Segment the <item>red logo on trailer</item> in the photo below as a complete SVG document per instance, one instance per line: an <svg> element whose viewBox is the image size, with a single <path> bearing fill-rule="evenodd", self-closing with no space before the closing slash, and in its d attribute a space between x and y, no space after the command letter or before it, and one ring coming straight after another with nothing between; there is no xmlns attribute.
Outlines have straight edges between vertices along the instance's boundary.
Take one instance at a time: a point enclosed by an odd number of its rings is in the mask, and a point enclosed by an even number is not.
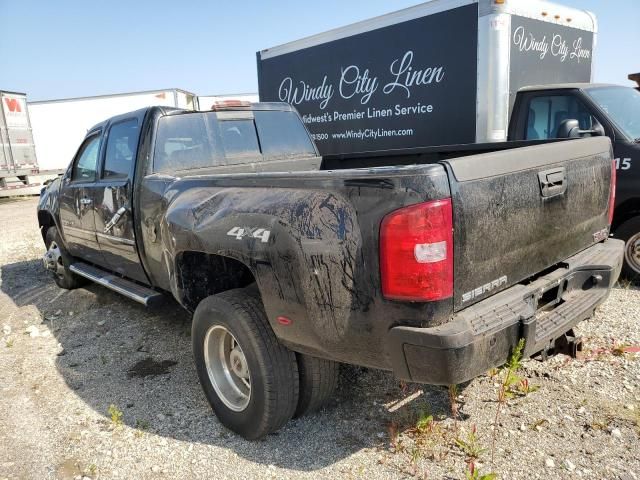
<svg viewBox="0 0 640 480"><path fill-rule="evenodd" d="M19 113L22 111L20 103L18 99L14 98L5 97L4 99L9 112L15 113Z"/></svg>

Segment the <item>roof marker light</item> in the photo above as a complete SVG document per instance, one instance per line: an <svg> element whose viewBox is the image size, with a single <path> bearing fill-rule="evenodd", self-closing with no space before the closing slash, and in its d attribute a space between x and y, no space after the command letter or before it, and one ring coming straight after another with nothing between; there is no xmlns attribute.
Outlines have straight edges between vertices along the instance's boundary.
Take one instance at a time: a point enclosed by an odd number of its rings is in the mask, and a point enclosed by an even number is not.
<svg viewBox="0 0 640 480"><path fill-rule="evenodd" d="M251 107L251 102L239 100L223 100L221 101L217 101L212 104L211 110L219 110L230 109L240 107Z"/></svg>

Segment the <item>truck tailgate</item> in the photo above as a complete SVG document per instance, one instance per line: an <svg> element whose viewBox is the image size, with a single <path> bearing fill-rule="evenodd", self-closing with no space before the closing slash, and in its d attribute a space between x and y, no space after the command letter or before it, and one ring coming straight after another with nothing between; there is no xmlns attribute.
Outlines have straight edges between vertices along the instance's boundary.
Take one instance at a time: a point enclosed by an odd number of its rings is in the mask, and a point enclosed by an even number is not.
<svg viewBox="0 0 640 480"><path fill-rule="evenodd" d="M608 236L608 210L612 163L611 144L607 137L597 137L522 148L454 159L443 162L447 170L452 194L454 235L454 311L461 310L510 286L532 277Z"/></svg>

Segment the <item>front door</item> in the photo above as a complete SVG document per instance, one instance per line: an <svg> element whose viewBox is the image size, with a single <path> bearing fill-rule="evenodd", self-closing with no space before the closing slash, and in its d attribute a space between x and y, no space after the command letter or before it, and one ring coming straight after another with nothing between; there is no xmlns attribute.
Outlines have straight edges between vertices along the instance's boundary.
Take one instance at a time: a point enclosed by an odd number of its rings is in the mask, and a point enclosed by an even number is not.
<svg viewBox="0 0 640 480"><path fill-rule="evenodd" d="M93 188L96 177L97 167L101 141L101 131L94 131L83 142L71 166L63 177L60 192L60 224L67 249L71 255L96 264L102 264L102 257L96 237L94 207Z"/></svg>
<svg viewBox="0 0 640 480"><path fill-rule="evenodd" d="M106 137L105 154L95 195L96 205L96 230L98 240L107 268L126 277L146 283L148 279L141 265L135 238L132 209L133 175L139 135L139 127L137 118L129 118L111 123Z"/></svg>

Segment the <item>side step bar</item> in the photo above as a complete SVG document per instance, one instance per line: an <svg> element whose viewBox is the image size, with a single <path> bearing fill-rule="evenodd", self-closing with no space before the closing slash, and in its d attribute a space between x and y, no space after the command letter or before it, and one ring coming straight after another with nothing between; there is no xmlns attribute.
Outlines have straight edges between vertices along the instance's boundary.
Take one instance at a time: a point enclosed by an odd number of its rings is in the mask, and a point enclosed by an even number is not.
<svg viewBox="0 0 640 480"><path fill-rule="evenodd" d="M152 306L161 302L164 298L162 294L156 291L133 282L114 275L108 272L93 266L81 262L77 262L69 265L69 270L74 273L110 289L146 306Z"/></svg>

